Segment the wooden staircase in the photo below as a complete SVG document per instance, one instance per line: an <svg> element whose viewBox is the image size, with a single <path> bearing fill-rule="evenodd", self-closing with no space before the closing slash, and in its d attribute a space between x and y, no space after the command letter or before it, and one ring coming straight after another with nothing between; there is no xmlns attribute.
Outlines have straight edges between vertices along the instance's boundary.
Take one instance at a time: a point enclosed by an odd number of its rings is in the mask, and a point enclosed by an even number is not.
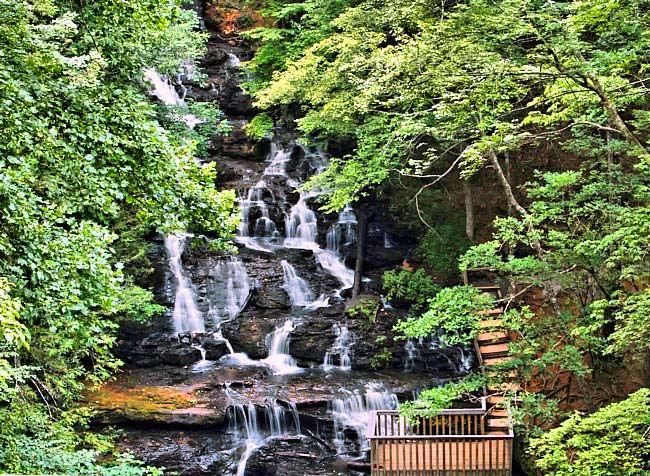
<svg viewBox="0 0 650 476"><path fill-rule="evenodd" d="M509 356L509 346L511 339L500 318L504 311L504 307L497 306L492 309L477 312L482 318L480 323L481 331L475 339L476 352L483 371L488 376L496 373L490 371L490 367L501 363L510 361L513 357ZM510 428L510 413L503 405L505 398L503 394L508 391L520 391L519 385L511 381L517 376L516 371L512 371L508 376L508 381L500 385L487 385L487 389L489 407L485 419L485 426L488 434L498 435L507 434ZM493 285L475 285L475 287L485 293L491 294L499 301L502 297L500 287Z"/></svg>

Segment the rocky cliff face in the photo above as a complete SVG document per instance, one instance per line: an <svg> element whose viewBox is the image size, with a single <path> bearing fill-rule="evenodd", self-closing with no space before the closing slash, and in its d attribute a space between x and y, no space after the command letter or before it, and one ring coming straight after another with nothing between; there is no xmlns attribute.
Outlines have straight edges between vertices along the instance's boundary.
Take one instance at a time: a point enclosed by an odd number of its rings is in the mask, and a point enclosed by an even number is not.
<svg viewBox="0 0 650 476"><path fill-rule="evenodd" d="M151 259L155 269L150 281L159 302L169 310L147 325L123 327L119 353L128 365L121 380L88 395L88 401L97 411L96 423L120 425L127 430L121 445L147 461L187 475L340 475L351 459L362 461L368 450L362 437L369 410L395 407L398 401L459 371L464 357L459 349L442 349L431 342L407 343L394 338L392 327L406 312L386 305L380 299L382 270L399 265L414 242L407 232L400 231L384 205L374 205L369 226L363 300L373 309L369 314L350 311L357 303L347 299L353 275L356 223L355 211L349 207L340 214L324 215L317 210L317 193L298 192L298 186L327 165L327 153L298 144L293 131L277 130L274 138L258 142L246 137L244 126L256 112L239 86L240 63L252 54L231 30L213 30L207 54L199 66L207 76L207 82L176 85L192 100L217 102L233 127L229 137L213 137L209 145L209 160L217 164L220 186L237 190L243 217L237 241L238 253L229 256L211 250L208 236L157 237ZM220 22L208 18L207 25L213 29L238 23L232 18ZM382 374L371 371L382 366Z"/></svg>

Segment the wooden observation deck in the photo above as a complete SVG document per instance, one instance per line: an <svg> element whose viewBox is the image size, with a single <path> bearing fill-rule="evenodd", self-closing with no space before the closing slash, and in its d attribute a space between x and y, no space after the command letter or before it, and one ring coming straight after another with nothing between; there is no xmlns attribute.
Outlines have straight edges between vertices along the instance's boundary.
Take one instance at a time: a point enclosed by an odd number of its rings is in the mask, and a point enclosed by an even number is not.
<svg viewBox="0 0 650 476"><path fill-rule="evenodd" d="M396 411L377 411L372 414L366 436L371 446L371 457L370 461L372 476L512 476L513 429L510 413L504 406L504 392L518 390L515 383L507 383L499 388L487 387L487 397L481 398L481 408L450 409L444 410L434 417L419 419L413 424ZM490 373L489 366L512 359L508 354L510 338L499 318L505 310L500 307L477 313L482 315L481 326L483 330L474 341L482 371ZM477 285L478 289L501 298L500 290L497 286ZM466 285L468 276L464 275Z"/></svg>
<svg viewBox="0 0 650 476"><path fill-rule="evenodd" d="M431 418L420 418L415 424L411 424L396 411L377 411L372 415L366 436L371 443L371 471L374 476L511 476L513 433L509 418L507 431L492 432L488 426L486 401L484 397L481 408L471 409L448 409Z"/></svg>

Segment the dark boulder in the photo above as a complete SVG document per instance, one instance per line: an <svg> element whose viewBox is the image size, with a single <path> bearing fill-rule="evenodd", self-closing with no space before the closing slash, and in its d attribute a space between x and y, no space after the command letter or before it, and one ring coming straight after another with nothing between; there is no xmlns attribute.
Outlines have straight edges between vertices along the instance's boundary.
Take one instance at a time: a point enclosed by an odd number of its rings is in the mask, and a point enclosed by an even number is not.
<svg viewBox="0 0 650 476"><path fill-rule="evenodd" d="M191 346L180 344L175 344L163 349L160 353L160 357L162 361L170 365L181 366L185 366L201 360L201 353L199 349Z"/></svg>
<svg viewBox="0 0 650 476"><path fill-rule="evenodd" d="M229 353L226 341L223 339L218 339L213 337L209 337L204 340L202 345L204 349L206 354L205 356L207 360L217 360L221 357Z"/></svg>

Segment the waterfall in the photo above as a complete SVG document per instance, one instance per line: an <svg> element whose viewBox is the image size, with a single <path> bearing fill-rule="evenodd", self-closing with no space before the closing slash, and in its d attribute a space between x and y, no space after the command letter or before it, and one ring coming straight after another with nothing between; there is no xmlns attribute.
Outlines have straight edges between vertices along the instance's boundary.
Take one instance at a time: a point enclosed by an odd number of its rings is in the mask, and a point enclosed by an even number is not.
<svg viewBox="0 0 650 476"><path fill-rule="evenodd" d="M245 267L241 260L235 257L227 257L219 260L217 264L209 273L209 279L206 291L209 309L207 315L215 329L219 330L223 322L236 318L248 301L251 291L251 283Z"/></svg>
<svg viewBox="0 0 650 476"><path fill-rule="evenodd" d="M173 314L174 329L176 333L186 332L199 333L205 332L205 326L202 314L196 304L196 293L189 277L183 268L181 257L188 234L182 235L168 235L165 239L165 245L168 255L170 268L174 277L176 290ZM180 97L168 78L165 78L153 69L146 69L144 73L144 78L151 83L154 88L152 92L164 105L186 107L185 101ZM201 121L195 116L191 114L185 114L181 118L191 130Z"/></svg>
<svg viewBox="0 0 650 476"><path fill-rule="evenodd" d="M165 239L165 247L167 251L169 264L175 283L175 300L173 314L173 318L174 328L176 333L188 332L195 333L205 333L205 327L202 314L197 307L194 288L189 277L183 268L181 259L186 239L188 235L168 235Z"/></svg>
<svg viewBox="0 0 650 476"><path fill-rule="evenodd" d="M290 160L291 149L281 149L275 141L271 147L271 151L269 155L269 164L264 171L263 176L246 194L246 198L240 197L240 207L242 211L242 217L238 233L238 241L249 248L264 251L274 251L270 242L280 240L281 236L277 229L277 225L271 218L268 204L265 200L265 195L269 196L272 203L276 205L281 205L273 195L266 179L271 180L275 177L287 177L286 170L286 164Z"/></svg>
<svg viewBox="0 0 650 476"><path fill-rule="evenodd" d="M264 171L264 176L274 176L287 177L286 167L291 158L291 148L280 148L277 143L273 143L272 145L269 164Z"/></svg>
<svg viewBox="0 0 650 476"><path fill-rule="evenodd" d="M357 223L356 216L351 208L348 204L339 215L338 222L331 226L326 235L326 249L318 254L317 257L320 265L341 282L342 288L337 291L337 295L340 295L342 291L353 286L354 280L354 271L347 267L344 262L341 251L342 246L350 245L356 243L356 229Z"/></svg>
<svg viewBox="0 0 650 476"><path fill-rule="evenodd" d="M394 244L388 233L384 232L383 234L384 240L383 238L384 243L384 247L385 249L389 249L394 248L395 245Z"/></svg>
<svg viewBox="0 0 650 476"><path fill-rule="evenodd" d="M405 344L405 352L404 371L411 371L414 369L416 360L420 358L420 352L417 348L415 343L412 339L408 339Z"/></svg>
<svg viewBox="0 0 650 476"><path fill-rule="evenodd" d="M242 210L242 218L239 230L239 236L243 238L251 237L264 238L273 238L278 237L276 225L270 217L268 205L264 200L264 195L268 190L268 186L264 180L260 180L255 186L248 190L246 199L240 199L240 206ZM255 220L251 235L251 216L257 211L258 216Z"/></svg>
<svg viewBox="0 0 650 476"><path fill-rule="evenodd" d="M472 350L460 348L460 353L461 357L458 371L462 373L468 373L471 369L473 365L474 359Z"/></svg>
<svg viewBox="0 0 650 476"><path fill-rule="evenodd" d="M319 195L322 191L301 192L298 201L290 209L285 218L285 239L282 241L276 224L271 217L269 209L269 200L275 205L282 207L284 203L277 200L272 195L269 183L278 179L285 179L285 187L300 187L300 182L290 177L287 172L287 165L291 159L293 145L283 148L277 142L273 142L268 158L268 164L261 179L240 198L240 206L242 210L242 217L238 235L238 241L251 249L262 251L271 252L280 247L312 249L320 266L340 281L343 287L334 293L339 296L343 290L352 287L354 280L354 271L346 267L340 251L341 246L353 244L356 240L356 217L351 207L347 206L339 215L338 221L328 232L326 249L322 249L317 243L318 227L316 214L309 207L307 202L309 198ZM321 152L310 152L303 148L305 156L303 163L309 164L309 170L317 174L326 169L328 162L327 157Z"/></svg>
<svg viewBox="0 0 650 476"><path fill-rule="evenodd" d="M338 279L342 285L342 288L338 290L336 294L340 296L340 294L343 290L351 288L354 282L354 270L347 267L340 257L335 253L329 250L323 250L317 253L317 259L320 265L332 275Z"/></svg>
<svg viewBox="0 0 650 476"><path fill-rule="evenodd" d="M227 52L227 56L228 58L227 63L227 67L230 69L234 69L238 68L241 64L241 60L234 54L230 52Z"/></svg>
<svg viewBox="0 0 650 476"><path fill-rule="evenodd" d="M247 463L253 453L272 439L279 438L293 434L300 434L301 431L299 417L295 404L290 404L286 407L282 405L275 399L271 399L264 405L258 407L252 401L245 404L235 402L229 389L226 389L232 404L228 407L227 414L230 432L235 435L239 443L244 449L238 463L236 476L244 476Z"/></svg>
<svg viewBox="0 0 650 476"><path fill-rule="evenodd" d="M317 222L315 213L309 208L306 202L306 194L302 192L299 201L291 208L290 212L285 221L286 235L285 246L311 249L319 247L316 243L317 233Z"/></svg>
<svg viewBox="0 0 650 476"><path fill-rule="evenodd" d="M306 281L298 276L294 267L286 260L282 260L281 263L284 274L284 283L283 287L289 296L292 306L301 307L308 311L329 305L329 299L324 295L320 295L318 299L314 299L314 295Z"/></svg>
<svg viewBox="0 0 650 476"><path fill-rule="evenodd" d="M152 84L153 88L152 93L164 104L168 106L175 106L183 108L188 107L184 100L178 93L168 78L164 77L154 69L148 69L144 71L144 78ZM192 129L202 122L198 117L192 114L185 114L181 116L181 120L191 129Z"/></svg>
<svg viewBox="0 0 650 476"><path fill-rule="evenodd" d="M343 396L332 401L331 412L334 424L334 444L339 455L347 452L345 436L345 429L353 429L357 435L357 443L360 453L368 452L369 444L365 437L371 411L398 409L399 403L396 395L385 388L384 384L373 382L365 384L363 391L357 389L353 391L343 389Z"/></svg>
<svg viewBox="0 0 650 476"><path fill-rule="evenodd" d="M357 238L356 234L357 218L349 204L344 209L339 215L338 221L329 228L327 235L327 250L339 256L341 255L341 247L351 245L355 243Z"/></svg>
<svg viewBox="0 0 650 476"><path fill-rule="evenodd" d="M277 327L274 331L267 335L266 340L266 345L269 350L269 354L267 358L263 359L263 362L270 367L274 375L288 375L302 372L304 370L297 366L296 360L289 354L289 348L290 334L295 328L295 322L291 319L287 319L284 323Z"/></svg>
<svg viewBox="0 0 650 476"><path fill-rule="evenodd" d="M330 349L327 352L324 359L323 368L326 370L337 368L341 370L351 370L351 348L354 343L354 338L346 325L342 325L334 324L333 328L336 338ZM338 357L338 367L335 363L337 359L335 358Z"/></svg>

